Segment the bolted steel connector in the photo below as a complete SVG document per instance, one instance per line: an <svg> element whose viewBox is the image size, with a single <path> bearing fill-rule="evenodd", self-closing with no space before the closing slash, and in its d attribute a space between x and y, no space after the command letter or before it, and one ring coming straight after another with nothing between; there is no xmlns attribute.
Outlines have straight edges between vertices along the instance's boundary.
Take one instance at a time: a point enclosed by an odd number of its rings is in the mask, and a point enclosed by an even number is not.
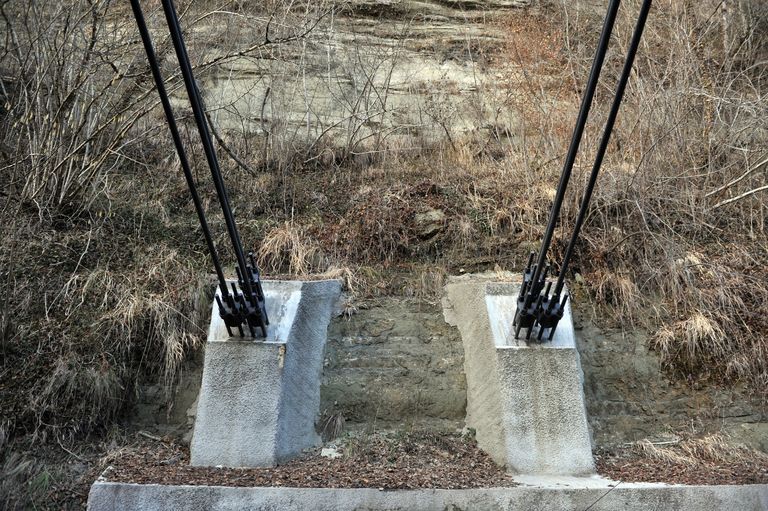
<svg viewBox="0 0 768 511"><path fill-rule="evenodd" d="M539 310L536 321L538 325L538 331L537 340L542 341L545 330L549 330L548 342L553 340L557 325L563 317L568 297L567 293L561 298L557 295L550 296Z"/></svg>
<svg viewBox="0 0 768 511"><path fill-rule="evenodd" d="M232 293L228 293L222 297L217 294L215 297L218 307L220 316L224 322L229 335L234 336L232 328L237 328L240 336L245 335L242 328L243 318L239 298L240 295L235 284L231 283Z"/></svg>
<svg viewBox="0 0 768 511"><path fill-rule="evenodd" d="M254 259L252 252L249 252L245 278L249 279L248 286L244 281L243 276L237 267L237 273L239 280L240 289L244 290L239 296L240 309L242 318L247 323L252 336L256 337L256 328L260 329L263 337L267 336L266 326L270 323L269 322L266 310L265 299L261 283L259 271ZM244 291L248 289L252 289L250 293Z"/></svg>
<svg viewBox="0 0 768 511"><path fill-rule="evenodd" d="M541 305L540 296L542 290L546 282L546 278L550 268L548 264L537 277L537 265L533 264L534 252L531 252L524 274L523 282L517 300L517 307L513 321L513 325L515 332L515 339L518 339L522 329L527 329L526 335L526 339L530 339L536 320L538 313L538 309Z"/></svg>

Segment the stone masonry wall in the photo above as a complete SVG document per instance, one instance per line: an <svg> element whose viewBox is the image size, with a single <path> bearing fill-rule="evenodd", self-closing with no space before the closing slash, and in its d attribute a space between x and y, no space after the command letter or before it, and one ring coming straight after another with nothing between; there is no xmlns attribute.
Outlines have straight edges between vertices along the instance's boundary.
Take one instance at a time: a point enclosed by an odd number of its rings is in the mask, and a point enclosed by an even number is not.
<svg viewBox="0 0 768 511"><path fill-rule="evenodd" d="M347 421L385 421L407 423L440 419L463 420L466 403L466 386L463 370L463 350L458 331L444 323L440 306L420 305L392 297L368 309L360 311L349 319L337 318L331 322L324 370L321 411L342 414ZM578 347L585 379L585 397L594 441L597 446L625 443L646 438L665 439L677 431L726 431L736 440L768 452L768 419L765 405L736 389L719 388L671 382L662 369L657 354L648 349L648 333L600 329L576 306L574 316Z"/></svg>
<svg viewBox="0 0 768 511"><path fill-rule="evenodd" d="M677 431L724 431L736 440L768 453L768 407L739 388L721 388L695 381L684 383L670 380L662 369L658 355L648 348L649 333L640 331L629 332L599 329L583 312L576 309L574 315L577 343L585 378L585 395L589 419L597 446L635 441L646 438L663 440Z"/></svg>

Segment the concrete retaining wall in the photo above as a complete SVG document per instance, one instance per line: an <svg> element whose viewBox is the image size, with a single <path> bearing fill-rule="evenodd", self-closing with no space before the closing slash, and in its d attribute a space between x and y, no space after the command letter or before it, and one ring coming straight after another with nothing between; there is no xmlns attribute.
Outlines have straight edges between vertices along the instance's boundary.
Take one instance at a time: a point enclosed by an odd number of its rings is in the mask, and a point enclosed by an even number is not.
<svg viewBox="0 0 768 511"><path fill-rule="evenodd" d="M270 323L266 340L230 338L214 304L205 357L195 425L191 446L191 465L203 466L257 467L269 466L298 454L304 449L318 444L319 438L315 431L315 421L319 412L320 392L319 387L327 328L334 305L340 293L340 281L264 281L264 289Z"/></svg>
<svg viewBox="0 0 768 511"><path fill-rule="evenodd" d="M218 511L295 510L339 511L356 510L419 511L470 510L477 511L504 510L613 511L619 509L626 511L760 511L768 509L768 485L732 486L678 486L623 484L613 488L604 483L598 487L518 487L499 489L385 491L370 489L233 488L227 487L139 485L122 483L96 482L90 490L87 511L205 511L214 509Z"/></svg>

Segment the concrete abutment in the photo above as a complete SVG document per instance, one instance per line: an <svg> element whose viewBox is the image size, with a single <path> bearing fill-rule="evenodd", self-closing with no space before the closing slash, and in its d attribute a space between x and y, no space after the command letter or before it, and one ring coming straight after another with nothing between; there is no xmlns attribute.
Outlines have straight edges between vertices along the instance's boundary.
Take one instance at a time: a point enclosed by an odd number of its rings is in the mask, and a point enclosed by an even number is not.
<svg viewBox="0 0 768 511"><path fill-rule="evenodd" d="M266 340L230 337L214 303L210 328L205 352L203 373L190 452L192 466L259 467L270 466L300 454L303 449L317 445L320 440L314 429L320 403L320 384L328 324L341 290L341 282L334 280L319 281L263 281L270 324Z"/></svg>
<svg viewBox="0 0 768 511"><path fill-rule="evenodd" d="M446 321L458 327L465 349L465 369L467 380L467 426L475 429L479 446L491 455L496 462L517 473L570 475L586 475L594 472L591 437L586 414L583 389L583 376L577 349L569 304L551 342L537 343L514 339L512 328L519 283L499 283L480 278L466 276L451 280L446 287L444 310Z"/></svg>

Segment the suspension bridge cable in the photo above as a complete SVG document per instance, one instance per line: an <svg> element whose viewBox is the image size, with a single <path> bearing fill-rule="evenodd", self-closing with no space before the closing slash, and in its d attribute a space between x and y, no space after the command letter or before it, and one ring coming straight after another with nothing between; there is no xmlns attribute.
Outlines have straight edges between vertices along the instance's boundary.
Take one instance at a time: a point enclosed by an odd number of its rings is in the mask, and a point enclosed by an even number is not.
<svg viewBox="0 0 768 511"><path fill-rule="evenodd" d="M203 233L210 254L215 268L222 296L227 297L229 292L217 252L197 190L186 153L180 136L174 114L164 83L144 15L138 0L131 0L131 5L152 74L162 105L169 128L192 199Z"/></svg>
<svg viewBox="0 0 768 511"><path fill-rule="evenodd" d="M212 176L224 217L228 233L234 250L243 287L248 299L255 294L249 277L249 272L242 248L242 245L224 184L215 150L205 116L201 97L195 80L176 11L172 0L162 0L162 5L178 60L205 154Z"/></svg>
<svg viewBox="0 0 768 511"><path fill-rule="evenodd" d="M585 190L572 234L566 250L554 292L554 296L558 299L563 288L566 271L586 215L602 162L609 143L612 132L617 116L632 69L641 38L651 6L652 0L644 0L635 27L624 65L616 89L615 95L596 155L587 186Z"/></svg>
<svg viewBox="0 0 768 511"><path fill-rule="evenodd" d="M573 166L582 138L585 126L594 96L620 3L620 0L611 0L604 22L597 49L581 104L576 123L550 214L548 224L542 242L533 274L533 279L525 300L525 308L530 307L533 301L537 299L541 286L535 293L530 291L536 290L542 271L545 266L546 257L554 230L558 219L565 192L570 178Z"/></svg>

